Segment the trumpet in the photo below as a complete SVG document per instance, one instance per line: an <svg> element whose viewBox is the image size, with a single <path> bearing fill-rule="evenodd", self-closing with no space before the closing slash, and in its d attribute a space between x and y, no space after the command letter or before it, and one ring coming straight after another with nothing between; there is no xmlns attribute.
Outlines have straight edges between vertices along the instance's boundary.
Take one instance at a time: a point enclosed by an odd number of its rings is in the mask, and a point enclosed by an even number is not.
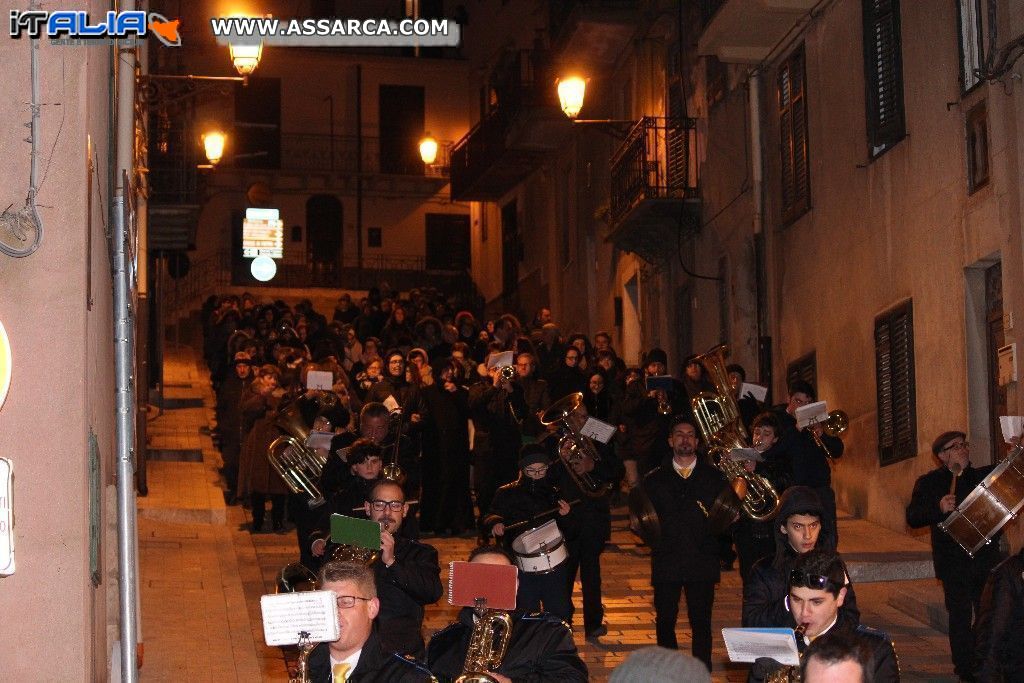
<svg viewBox="0 0 1024 683"><path fill-rule="evenodd" d="M511 365L501 367L499 373L501 381L510 382L514 381L517 377L518 373L515 367Z"/></svg>
<svg viewBox="0 0 1024 683"><path fill-rule="evenodd" d="M849 418L847 412L840 410L834 410L829 412L825 420L821 423L823 432L832 437L838 437L848 429L849 425ZM825 454L830 466L835 464L833 455L813 428L809 430L816 444ZM812 427L817 423L813 423L808 427Z"/></svg>

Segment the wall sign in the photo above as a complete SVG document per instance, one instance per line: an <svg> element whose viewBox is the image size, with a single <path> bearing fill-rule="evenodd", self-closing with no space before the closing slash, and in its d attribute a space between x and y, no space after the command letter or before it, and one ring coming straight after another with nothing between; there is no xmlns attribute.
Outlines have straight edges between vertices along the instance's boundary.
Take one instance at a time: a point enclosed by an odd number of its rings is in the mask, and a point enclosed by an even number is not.
<svg viewBox="0 0 1024 683"><path fill-rule="evenodd" d="M280 218L278 209L247 208L243 224L243 258L252 258L263 256L279 259L283 257L283 222Z"/></svg>
<svg viewBox="0 0 1024 683"><path fill-rule="evenodd" d="M13 467L11 461L5 458L0 458L0 576L12 575L15 571L12 490L13 476Z"/></svg>
<svg viewBox="0 0 1024 683"><path fill-rule="evenodd" d="M12 355L9 340L2 322L0 322L0 408L2 408L7 395L11 380L12 372Z"/></svg>

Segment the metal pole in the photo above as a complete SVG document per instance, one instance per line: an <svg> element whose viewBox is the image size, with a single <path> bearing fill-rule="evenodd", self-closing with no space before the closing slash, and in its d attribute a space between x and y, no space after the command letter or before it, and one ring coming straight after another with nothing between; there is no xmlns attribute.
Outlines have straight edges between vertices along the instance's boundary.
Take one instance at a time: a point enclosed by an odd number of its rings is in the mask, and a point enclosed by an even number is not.
<svg viewBox="0 0 1024 683"><path fill-rule="evenodd" d="M324 99L329 103L329 129L330 165L330 169L333 173L335 169L335 148L334 105L333 94L328 94Z"/></svg>
<svg viewBox="0 0 1024 683"><path fill-rule="evenodd" d="M113 200L115 223L113 251L114 289L114 328L116 391L117 451L117 491L121 661L122 682L133 683L137 680L136 655L137 631L136 577L137 571L136 544L136 510L134 456L135 434L135 386L131 372L134 350L134 321L129 302L129 277L125 255L126 229L124 222L124 196L116 196Z"/></svg>
<svg viewBox="0 0 1024 683"><path fill-rule="evenodd" d="M357 151L356 168L356 223L357 245L357 272L360 272L363 266L363 148L362 121L362 73L361 64L356 64L356 111L355 115L356 131L356 147Z"/></svg>

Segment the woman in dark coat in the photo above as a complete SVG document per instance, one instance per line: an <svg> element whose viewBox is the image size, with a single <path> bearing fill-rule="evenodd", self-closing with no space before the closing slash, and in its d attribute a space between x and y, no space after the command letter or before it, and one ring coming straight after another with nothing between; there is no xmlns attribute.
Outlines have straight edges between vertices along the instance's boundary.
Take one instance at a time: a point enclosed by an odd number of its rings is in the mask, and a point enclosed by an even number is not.
<svg viewBox="0 0 1024 683"><path fill-rule="evenodd" d="M456 536L475 525L470 494L470 459L468 429L468 392L463 383L463 366L454 360L439 367L437 381L423 390L423 396L430 416L423 434L421 528L424 533L434 529L440 534L449 531Z"/></svg>
<svg viewBox="0 0 1024 683"><path fill-rule="evenodd" d="M581 354L576 346L569 345L565 349L562 357L562 361L554 371L546 378L549 386L549 393L551 400L555 401L571 393L585 391L587 384L587 378L578 370L578 365Z"/></svg>
<svg viewBox="0 0 1024 683"><path fill-rule="evenodd" d="M284 530L284 517L289 489L267 460L267 451L271 443L283 433L276 425L278 399L273 394L276 387L276 377L261 372L261 377L253 382L251 390L246 393L241 409L243 429L251 425L244 437L240 458L240 468L238 486L238 498L249 497L253 516L252 533L261 533L265 517L265 503L269 496L272 505L271 514L273 531L280 532Z"/></svg>

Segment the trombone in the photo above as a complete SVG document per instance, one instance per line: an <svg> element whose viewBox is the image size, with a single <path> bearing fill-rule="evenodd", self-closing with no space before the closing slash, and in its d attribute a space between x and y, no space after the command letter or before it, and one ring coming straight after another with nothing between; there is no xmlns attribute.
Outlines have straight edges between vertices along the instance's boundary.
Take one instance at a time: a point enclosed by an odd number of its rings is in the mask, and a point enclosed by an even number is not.
<svg viewBox="0 0 1024 683"><path fill-rule="evenodd" d="M814 440L816 444L825 454L830 467L835 466L835 458L816 431L813 427L820 424L822 428L823 433L831 437L837 437L846 432L849 426L849 419L848 415L845 411L837 409L828 413L825 420L820 422L815 420L808 424L807 428Z"/></svg>

